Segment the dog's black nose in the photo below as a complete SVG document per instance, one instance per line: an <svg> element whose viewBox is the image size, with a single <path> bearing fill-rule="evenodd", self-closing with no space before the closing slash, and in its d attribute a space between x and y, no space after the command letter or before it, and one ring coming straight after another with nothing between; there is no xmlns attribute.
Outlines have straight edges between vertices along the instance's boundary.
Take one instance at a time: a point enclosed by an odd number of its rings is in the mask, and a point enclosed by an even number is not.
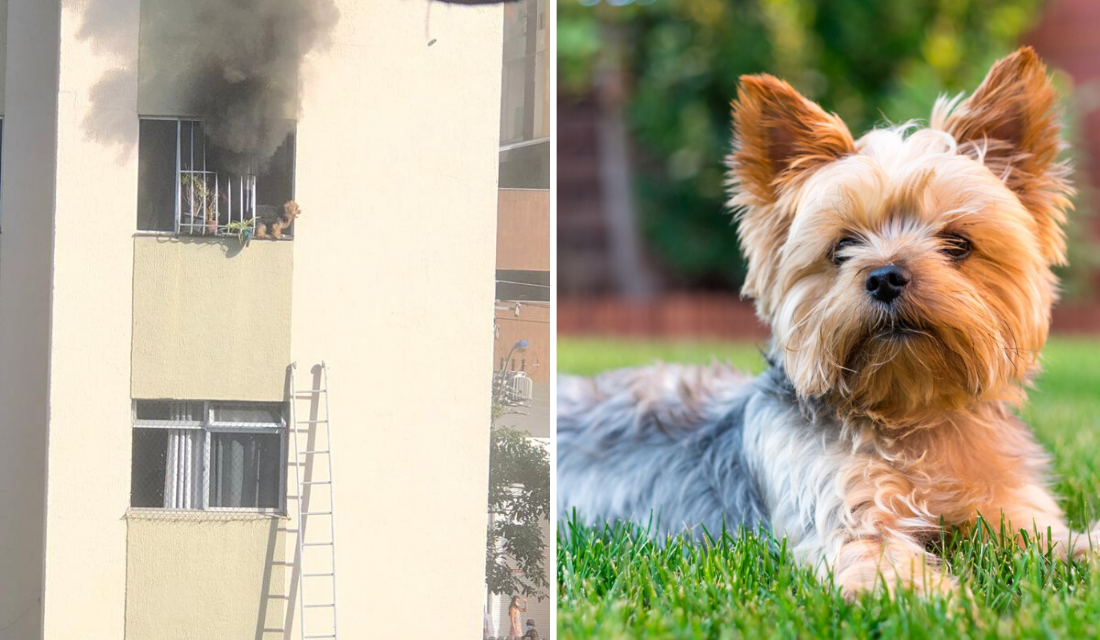
<svg viewBox="0 0 1100 640"><path fill-rule="evenodd" d="M892 303L901 293L903 289L911 280L911 273L903 267L896 265L888 265L876 269L870 273L866 281L866 289L875 299L885 303Z"/></svg>

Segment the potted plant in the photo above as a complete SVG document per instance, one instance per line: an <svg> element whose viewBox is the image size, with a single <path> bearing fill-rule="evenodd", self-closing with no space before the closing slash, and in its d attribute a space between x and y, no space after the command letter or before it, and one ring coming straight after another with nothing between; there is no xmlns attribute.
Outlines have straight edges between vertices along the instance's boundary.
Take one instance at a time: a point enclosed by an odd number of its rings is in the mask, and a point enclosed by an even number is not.
<svg viewBox="0 0 1100 640"><path fill-rule="evenodd" d="M216 234L218 226L218 206L216 192L208 186L207 175L199 173L181 173L180 178L181 190L189 211L191 224L195 224L202 220L205 224L206 233Z"/></svg>
<svg viewBox="0 0 1100 640"><path fill-rule="evenodd" d="M227 225L226 232L229 235L235 235L238 239L240 245L247 246L254 234L255 228L255 219L247 219L249 220L236 221L232 222Z"/></svg>

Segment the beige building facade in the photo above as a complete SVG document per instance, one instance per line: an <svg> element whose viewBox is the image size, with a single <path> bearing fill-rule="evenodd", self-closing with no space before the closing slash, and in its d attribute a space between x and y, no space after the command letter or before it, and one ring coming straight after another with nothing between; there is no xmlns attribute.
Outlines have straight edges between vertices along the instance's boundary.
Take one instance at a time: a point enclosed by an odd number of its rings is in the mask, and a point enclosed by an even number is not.
<svg viewBox="0 0 1100 640"><path fill-rule="evenodd" d="M147 177L167 163L170 181L180 185L183 131L202 118L172 97L180 85L149 76L151 18L165 0L96 0L84 3L7 0L0 232L0 480L19 491L0 491L0 640L299 638L303 617L299 594L320 603L326 590L305 574L334 572L298 550L300 492L308 510L332 511L336 517L305 529L305 541L335 538L339 638L401 638L421 623L454 637L477 637L484 596L485 512L491 373L501 81L502 9L410 1L379 3L333 0L339 15L299 70L300 102L283 188L303 210L287 239L239 242L223 218L215 237L143 224L150 198ZM300 427L313 447L329 449L335 504L297 487L292 439ZM314 424L295 424L317 410L318 397L292 405L287 366L298 362L297 388L314 387L312 369L326 362L331 443ZM305 609L306 630L324 634L330 612ZM154 134L174 136L175 151L157 159ZM183 459L201 473L182 482ZM246 194L259 202L267 178ZM249 415L276 415L257 428ZM176 189L176 226L184 206Z"/></svg>

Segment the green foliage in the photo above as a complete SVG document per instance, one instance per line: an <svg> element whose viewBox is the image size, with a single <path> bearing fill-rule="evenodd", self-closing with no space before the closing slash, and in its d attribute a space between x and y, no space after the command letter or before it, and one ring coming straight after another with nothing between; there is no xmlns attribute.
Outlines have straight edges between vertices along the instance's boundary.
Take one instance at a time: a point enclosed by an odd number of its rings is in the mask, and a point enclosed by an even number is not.
<svg viewBox="0 0 1100 640"><path fill-rule="evenodd" d="M208 223L217 223L217 200L214 188L210 187L205 175L190 173L182 173L180 177L181 192L188 209L195 213L202 212Z"/></svg>
<svg viewBox="0 0 1100 640"><path fill-rule="evenodd" d="M559 638L652 638L903 638L1100 637L1100 577L1095 564L1056 562L1035 543L1020 550L995 524L966 535L945 531L938 544L952 574L959 576L974 596L927 600L906 592L894 599L871 594L851 605L833 588L793 561L785 547L766 532L723 531L700 543L675 536L660 546L649 541L642 526L587 529L564 516L558 542ZM1096 501L1100 488L1100 340L1053 339L1044 351L1044 369L1021 416L1033 425L1042 444L1055 454L1056 493L1067 498L1063 504L1070 524L1080 530L1098 517ZM716 356L757 372L763 365L752 344L611 342L598 347L593 341L563 340L559 342L559 367L564 371L591 374L607 367L647 364L656 358L705 363ZM599 349L611 354L603 361L594 361L588 354Z"/></svg>
<svg viewBox="0 0 1100 640"><path fill-rule="evenodd" d="M489 519L486 554L486 584L491 593L508 595L521 593L525 596L545 597L548 583L545 577L544 559L546 544L542 537L542 526L550 516L550 469L548 452L538 442L531 440L525 432L502 426L493 426L491 433L489 488ZM513 573L513 566L521 573Z"/></svg>
<svg viewBox="0 0 1100 640"><path fill-rule="evenodd" d="M719 531L696 542L685 536L672 536L658 545L648 539L645 527L628 525L591 529L569 519L558 537L559 638L655 638L680 639L773 638L909 638L1096 637L1100 626L1100 590L1094 588L1100 576L1085 563L1057 561L1032 539L1022 551L1004 527L987 526L967 534L943 533L940 543L948 564L973 595L961 591L950 598L924 598L906 590L891 598L881 590L861 596L855 603L847 603L835 586L820 580L793 558L784 540L775 540L768 532Z"/></svg>
<svg viewBox="0 0 1100 640"><path fill-rule="evenodd" d="M248 246L255 231L255 219L249 219L247 220L230 222L226 228L226 234L237 236L240 246Z"/></svg>
<svg viewBox="0 0 1100 640"><path fill-rule="evenodd" d="M936 96L974 90L993 61L1014 49L1019 37L1037 18L1040 0L659 0L617 7L604 2L588 8L575 0L563 0L559 9L559 81L564 94L586 95L602 67L623 64L631 80L626 112L638 153L636 187L643 227L650 249L689 284L738 287L744 275L742 260L725 206L723 158L729 151L730 128L729 105L741 74L768 72L785 79L805 95L843 117L856 136L878 123L927 119Z"/></svg>
<svg viewBox="0 0 1100 640"><path fill-rule="evenodd" d="M715 360L729 362L739 369L748 373L758 373L766 367L762 354L764 343L704 341L643 341L623 339L560 337L558 341L558 372L577 375L594 375L604 370L649 364L655 361L704 364Z"/></svg>

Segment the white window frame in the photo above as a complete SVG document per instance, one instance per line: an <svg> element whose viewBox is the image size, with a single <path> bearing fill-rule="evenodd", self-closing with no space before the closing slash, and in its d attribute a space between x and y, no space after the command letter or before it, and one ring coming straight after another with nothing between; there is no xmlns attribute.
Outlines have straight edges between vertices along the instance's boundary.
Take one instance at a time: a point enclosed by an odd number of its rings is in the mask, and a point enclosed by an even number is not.
<svg viewBox="0 0 1100 640"><path fill-rule="evenodd" d="M136 400L132 402L132 429L187 429L203 431L202 476L208 482L201 492L201 507L194 509L174 509L162 507L129 507L133 510L163 512L210 513L257 513L283 516L287 515L288 446L287 411L285 403L260 403L272 406L279 404L281 408L280 422L227 422L214 420L216 406L238 406L255 404L242 401L202 401L202 420L154 420L137 418L137 406L139 402L191 402L197 404L201 401L170 400ZM214 507L210 505L210 482L212 441L215 433L280 434L279 458L281 462L278 483L279 506L275 508L227 507Z"/></svg>

